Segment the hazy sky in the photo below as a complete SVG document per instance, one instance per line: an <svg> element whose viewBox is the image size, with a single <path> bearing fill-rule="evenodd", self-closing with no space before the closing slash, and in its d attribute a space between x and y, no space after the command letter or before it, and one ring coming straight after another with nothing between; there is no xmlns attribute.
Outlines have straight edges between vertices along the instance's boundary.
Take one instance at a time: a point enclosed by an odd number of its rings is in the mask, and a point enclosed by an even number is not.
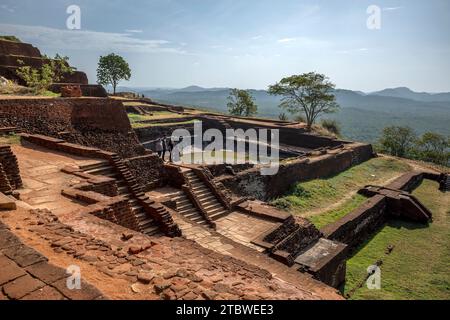
<svg viewBox="0 0 450 320"><path fill-rule="evenodd" d="M13 34L39 47L46 54L60 53L69 56L71 63L88 74L91 82L96 82L95 71L99 56L113 52L123 55L130 63L133 73L132 80L121 84L132 86L181 87L192 85L216 87L265 88L285 76L312 71L324 73L341 88L366 91L372 91L389 87L406 86L418 91L450 91L450 1L446 0L369 0L310 1L296 0L71 0L0 0L0 34ZM70 4L81 7L81 30L70 30L66 28L67 8ZM370 30L365 23L369 17L367 9L371 4L381 8L381 30Z"/></svg>

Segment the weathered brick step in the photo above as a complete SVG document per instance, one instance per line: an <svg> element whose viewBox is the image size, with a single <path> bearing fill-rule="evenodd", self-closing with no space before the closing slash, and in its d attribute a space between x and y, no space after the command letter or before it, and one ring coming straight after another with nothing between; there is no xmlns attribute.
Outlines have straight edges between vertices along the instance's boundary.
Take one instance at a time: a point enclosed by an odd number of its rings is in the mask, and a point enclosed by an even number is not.
<svg viewBox="0 0 450 320"><path fill-rule="evenodd" d="M196 186L192 188L192 189L194 193L198 193L211 192L208 188L203 185L199 186Z"/></svg>
<svg viewBox="0 0 450 320"><path fill-rule="evenodd" d="M79 166L80 169L86 172L88 170L96 169L101 167L109 165L109 162L107 161L99 161L99 162L92 164L87 165L83 165Z"/></svg>
<svg viewBox="0 0 450 320"><path fill-rule="evenodd" d="M226 210L224 210L213 214L210 214L209 217L211 220L215 221L219 219L228 215L230 213Z"/></svg>
<svg viewBox="0 0 450 320"><path fill-rule="evenodd" d="M147 235L152 236L157 234L160 233L159 230L159 226L152 226L154 227L150 227L143 230L143 233Z"/></svg>
<svg viewBox="0 0 450 320"><path fill-rule="evenodd" d="M205 202L210 200L214 200L217 198L211 193L206 193L202 195L197 197L197 199L201 202Z"/></svg>
<svg viewBox="0 0 450 320"><path fill-rule="evenodd" d="M224 209L224 208L221 203L220 203L216 201L214 203L205 205L202 204L203 207L208 213L213 211L217 209Z"/></svg>
<svg viewBox="0 0 450 320"><path fill-rule="evenodd" d="M218 213L223 212L223 211L228 212L228 210L222 206L217 208L216 208L208 211L208 214L210 217Z"/></svg>
<svg viewBox="0 0 450 320"><path fill-rule="evenodd" d="M87 170L85 170L86 173L96 175L101 175L104 173L108 174L110 173L115 174L114 169L114 167L110 166L102 166L93 169Z"/></svg>

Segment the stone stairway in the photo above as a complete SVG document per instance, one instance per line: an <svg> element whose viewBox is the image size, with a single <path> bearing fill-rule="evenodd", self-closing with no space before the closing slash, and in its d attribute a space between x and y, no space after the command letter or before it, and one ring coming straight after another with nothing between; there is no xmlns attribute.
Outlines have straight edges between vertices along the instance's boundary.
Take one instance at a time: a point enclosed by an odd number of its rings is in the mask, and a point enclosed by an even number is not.
<svg viewBox="0 0 450 320"><path fill-rule="evenodd" d="M84 172L90 174L110 177L116 179L119 195L123 196L128 199L133 213L138 220L140 229L139 231L147 235L156 235L161 234L160 228L158 223L153 219L147 215L143 207L139 203L132 193L127 183L118 173L115 169L115 167L110 165L109 161L103 161L96 164L87 166L81 168Z"/></svg>
<svg viewBox="0 0 450 320"><path fill-rule="evenodd" d="M218 200L216 196L202 180L191 170L185 172L185 176L188 181L192 187L192 192L196 199L197 199L201 206L207 214L209 218L213 221L225 216L229 213L229 210Z"/></svg>
<svg viewBox="0 0 450 320"><path fill-rule="evenodd" d="M192 203L190 199L188 197L184 192L180 192L179 195L174 198L175 203L176 201L177 212L178 212L185 217L190 220L200 225L207 226L208 226L208 222L206 220L198 210Z"/></svg>

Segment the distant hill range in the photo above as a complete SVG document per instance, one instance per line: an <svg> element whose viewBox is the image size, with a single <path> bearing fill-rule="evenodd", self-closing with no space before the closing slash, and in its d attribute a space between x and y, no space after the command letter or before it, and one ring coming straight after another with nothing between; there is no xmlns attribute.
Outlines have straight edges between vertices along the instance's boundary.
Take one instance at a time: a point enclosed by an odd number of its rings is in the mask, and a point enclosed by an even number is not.
<svg viewBox="0 0 450 320"><path fill-rule="evenodd" d="M430 130L450 137L450 93L435 93L437 94L415 92L407 88L401 87L369 93L349 90L337 89L335 93L337 100L341 107L338 113L323 116L328 119L334 119L340 122L344 136L349 139L371 142L375 142L380 135L383 128L392 125L411 126L419 135ZM120 88L121 91L136 91L156 101L197 107L222 112L227 112L226 103L230 88L204 88L197 86L192 86L181 89L161 88ZM264 90L250 90L258 105L260 117L277 118L282 111L279 107L280 97L270 95Z"/></svg>

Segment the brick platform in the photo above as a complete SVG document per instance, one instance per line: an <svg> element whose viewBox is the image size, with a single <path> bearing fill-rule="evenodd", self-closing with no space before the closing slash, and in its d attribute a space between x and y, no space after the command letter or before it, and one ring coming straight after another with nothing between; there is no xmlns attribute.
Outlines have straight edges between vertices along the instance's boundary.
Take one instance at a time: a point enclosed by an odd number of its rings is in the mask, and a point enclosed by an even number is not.
<svg viewBox="0 0 450 320"><path fill-rule="evenodd" d="M101 292L89 284L82 281L80 290L69 290L66 285L66 280L68 276L65 270L57 267L49 263L47 258L37 251L25 245L0 221L0 300L88 300L104 298Z"/></svg>

